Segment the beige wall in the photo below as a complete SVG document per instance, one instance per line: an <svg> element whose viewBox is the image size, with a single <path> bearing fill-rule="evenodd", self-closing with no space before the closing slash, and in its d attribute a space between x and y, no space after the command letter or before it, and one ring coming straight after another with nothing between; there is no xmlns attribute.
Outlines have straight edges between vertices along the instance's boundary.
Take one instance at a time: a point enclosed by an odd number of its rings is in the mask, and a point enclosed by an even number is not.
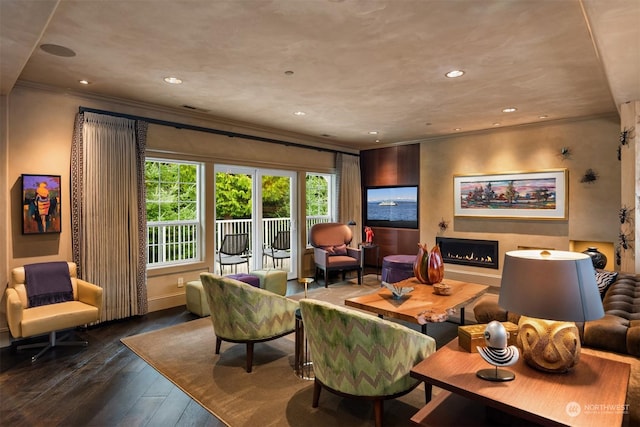
<svg viewBox="0 0 640 427"><path fill-rule="evenodd" d="M9 96L2 98L2 144L0 150L2 195L0 231L2 235L2 265L0 272L2 299L0 307L0 335L6 340L6 329L4 291L12 268L28 263L58 260L72 260L70 225L70 151L75 116L80 106L254 135L309 144L318 142L254 128L241 128L224 123L215 123L164 110L57 91L42 87L17 85ZM334 172L335 154L327 152L298 148L152 124L149 128L147 146L148 156L176 158L200 161L205 164L206 182L212 184L214 164L234 164L296 171L303 183L305 171ZM62 175L62 230L61 234L21 235L21 198L20 179L22 173ZM148 272L148 294L150 311L184 304L184 289L177 286L177 277L183 277L185 282L197 278L200 271L207 271L213 264L213 252L209 244L204 261L197 265L156 269ZM207 185L205 202L206 242L213 242L213 191ZM299 236L299 247L305 248L306 237ZM304 201L304 185L299 187L299 199ZM304 202L298 208L299 215L304 215ZM304 220L299 217L298 222L303 224Z"/></svg>
<svg viewBox="0 0 640 427"><path fill-rule="evenodd" d="M500 261L506 251L515 250L520 246L546 247L569 251L572 241L608 242L610 246L616 241L619 227L617 214L620 204L620 164L616 155L616 144L619 132L619 118L613 116L580 120L555 122L496 130L468 135L454 136L421 143L421 188L420 229L422 242L435 242L436 236L495 240L499 241ZM543 221L473 218L453 218L453 175L518 171L534 171L543 169L567 169L569 173L568 221ZM452 265L447 264L448 277L472 280L498 286L502 270ZM588 167L593 169L600 175L597 181L589 184L579 182ZM449 222L448 231L440 232L438 225L442 218ZM560 154L561 147L571 148L571 157L563 158ZM614 261L610 255L608 264L612 267Z"/></svg>

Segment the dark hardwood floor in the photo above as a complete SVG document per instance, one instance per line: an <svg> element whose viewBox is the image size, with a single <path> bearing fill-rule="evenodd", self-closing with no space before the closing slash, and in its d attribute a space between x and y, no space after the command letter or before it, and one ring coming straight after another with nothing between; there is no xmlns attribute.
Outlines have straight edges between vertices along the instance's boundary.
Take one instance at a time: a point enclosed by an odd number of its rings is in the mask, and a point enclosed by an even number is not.
<svg viewBox="0 0 640 427"><path fill-rule="evenodd" d="M89 340L89 347L57 347L46 353L33 364L30 359L38 350L28 350L16 351L15 346L0 350L0 424L8 426L225 426L221 422L143 361L120 342L120 338L165 327L197 318L181 306L121 321L114 322L74 332L78 337Z"/></svg>
<svg viewBox="0 0 640 427"><path fill-rule="evenodd" d="M38 349L16 351L15 345L0 350L0 426L23 426L151 426L224 426L224 424L143 361L120 342L121 338L193 320L199 317L187 312L185 305L123 320L110 322L86 329L73 331L77 338L89 340L89 347L57 347L41 356L35 363L31 363L31 356L37 353ZM287 294L291 294L303 291L303 287L295 281L289 281ZM309 288L325 286L312 283ZM31 340L18 342L23 345Z"/></svg>

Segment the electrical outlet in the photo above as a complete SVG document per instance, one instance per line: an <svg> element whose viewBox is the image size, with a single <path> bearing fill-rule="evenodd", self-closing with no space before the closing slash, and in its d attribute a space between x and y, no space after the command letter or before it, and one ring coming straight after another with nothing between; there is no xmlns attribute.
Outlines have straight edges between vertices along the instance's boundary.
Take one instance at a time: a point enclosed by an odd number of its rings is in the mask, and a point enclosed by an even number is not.
<svg viewBox="0 0 640 427"><path fill-rule="evenodd" d="M183 277L179 277L178 280L178 288L182 288L184 285L184 281Z"/></svg>

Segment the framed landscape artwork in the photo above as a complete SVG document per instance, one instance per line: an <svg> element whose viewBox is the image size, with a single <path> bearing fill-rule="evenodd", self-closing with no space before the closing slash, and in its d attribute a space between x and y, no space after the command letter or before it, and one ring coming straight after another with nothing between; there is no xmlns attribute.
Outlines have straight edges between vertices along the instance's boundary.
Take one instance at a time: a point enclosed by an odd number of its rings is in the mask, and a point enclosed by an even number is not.
<svg viewBox="0 0 640 427"><path fill-rule="evenodd" d="M22 230L23 234L61 233L61 177L58 175L40 175L22 174Z"/></svg>
<svg viewBox="0 0 640 427"><path fill-rule="evenodd" d="M568 173L565 169L531 172L521 172L503 173L488 175L454 175L454 215L458 217L478 217L501 218L562 220L567 219L568 201Z"/></svg>

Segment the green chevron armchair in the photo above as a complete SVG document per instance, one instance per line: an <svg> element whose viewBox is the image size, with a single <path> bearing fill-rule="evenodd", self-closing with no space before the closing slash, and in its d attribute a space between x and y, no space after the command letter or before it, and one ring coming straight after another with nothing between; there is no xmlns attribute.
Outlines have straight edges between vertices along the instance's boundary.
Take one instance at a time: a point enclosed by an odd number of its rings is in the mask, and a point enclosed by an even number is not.
<svg viewBox="0 0 640 427"><path fill-rule="evenodd" d="M208 273L201 273L200 277L211 312L211 319L216 337L216 344L215 353L219 354L222 341L238 343L246 343L246 372L252 372L254 344L275 339L293 332L295 328L295 311L298 307L298 303L279 295L230 278Z"/></svg>
<svg viewBox="0 0 640 427"><path fill-rule="evenodd" d="M315 377L312 407L318 407L320 393L323 388L342 396L372 400L374 404L375 426L381 427L383 418L383 400L397 398L413 390L420 382L410 376L410 369L425 358L435 352L436 344L433 338L396 323L381 319L374 316L325 302L309 299L304 299L299 302L306 336L308 341ZM426 385L426 403L431 399L431 386Z"/></svg>

